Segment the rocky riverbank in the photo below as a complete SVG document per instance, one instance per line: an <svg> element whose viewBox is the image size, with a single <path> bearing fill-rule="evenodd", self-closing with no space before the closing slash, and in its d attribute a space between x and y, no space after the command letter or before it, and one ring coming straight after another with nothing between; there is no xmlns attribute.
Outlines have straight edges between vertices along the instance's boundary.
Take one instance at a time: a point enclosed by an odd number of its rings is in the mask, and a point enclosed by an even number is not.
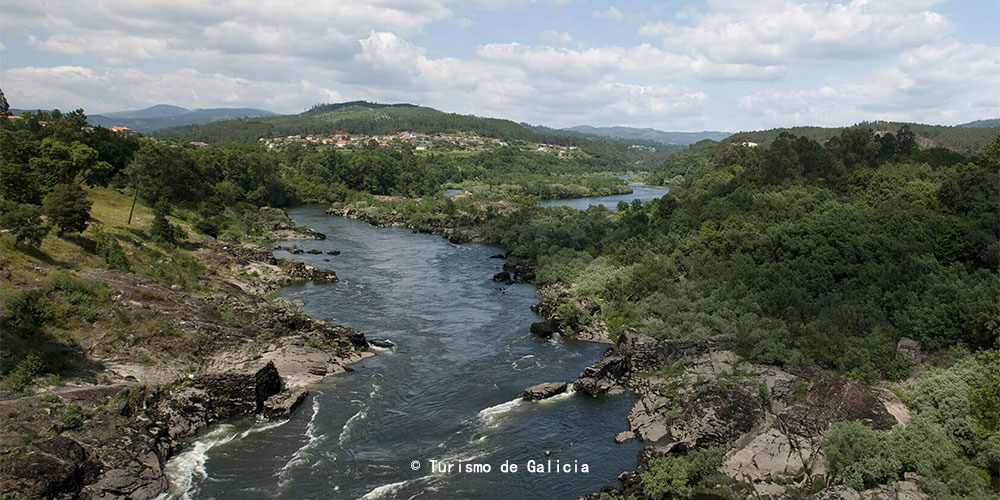
<svg viewBox="0 0 1000 500"><path fill-rule="evenodd" d="M486 243L481 231L482 220L469 214L461 214L445 219L430 218L416 222L407 221L403 214L393 210L374 213L360 210L352 204L329 208L327 214L360 220L372 225L380 227L388 227L405 228L421 232L439 235L455 243Z"/></svg>
<svg viewBox="0 0 1000 500"><path fill-rule="evenodd" d="M909 411L891 391L852 382L836 374L815 369L766 366L748 362L735 353L733 339L727 335L695 340L656 340L630 331L623 333L601 359L586 369L573 385L578 393L595 397L631 389L638 400L628 415L629 429L615 437L619 442L636 439L645 444L635 471L622 473L620 487L608 489L602 493L644 499L642 474L649 470L650 459L666 455L682 456L696 449L719 446L725 454L719 470L731 479L718 494L718 498L903 498L916 499L929 498L917 489L917 476L874 490L860 492L832 484L820 446L823 432L834 422L856 420L876 430L888 430L897 424L904 425L910 420ZM597 493L586 498L603 498Z"/></svg>
<svg viewBox="0 0 1000 500"><path fill-rule="evenodd" d="M80 276L108 286L111 304L96 321L111 321L138 326L79 344L79 350L99 367L92 380L74 380L27 397L0 392L0 411L5 415L0 437L0 492L4 498L155 498L168 488L164 467L168 459L192 441L202 429L224 419L256 415L262 418L286 418L306 396L309 386L326 376L350 371L350 364L370 355L363 333L309 318L291 304L268 301L268 294L296 280L337 281L335 272L276 257L268 249L250 245L224 245L212 242L192 251L205 266L204 276L192 291L156 278L116 270L90 269ZM261 209L274 222L272 236L319 239L324 235L295 227L281 209Z"/></svg>

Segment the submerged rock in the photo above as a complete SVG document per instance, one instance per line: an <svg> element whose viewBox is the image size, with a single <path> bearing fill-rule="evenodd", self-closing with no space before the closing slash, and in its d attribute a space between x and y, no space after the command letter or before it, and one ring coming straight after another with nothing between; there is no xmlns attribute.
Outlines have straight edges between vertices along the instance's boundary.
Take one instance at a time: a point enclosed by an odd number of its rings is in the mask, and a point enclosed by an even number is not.
<svg viewBox="0 0 1000 500"><path fill-rule="evenodd" d="M513 276L507 271L502 271L493 275L492 281L497 282L504 282L508 284L513 283Z"/></svg>
<svg viewBox="0 0 1000 500"><path fill-rule="evenodd" d="M565 382L551 382L549 383L542 383L527 388L523 391L522 398L528 401L535 401L548 398L567 391L568 384Z"/></svg>
<svg viewBox="0 0 1000 500"><path fill-rule="evenodd" d="M530 327L530 332L535 335L546 339L551 338L554 334L558 332L559 322L552 320L545 320L538 322L532 323Z"/></svg>

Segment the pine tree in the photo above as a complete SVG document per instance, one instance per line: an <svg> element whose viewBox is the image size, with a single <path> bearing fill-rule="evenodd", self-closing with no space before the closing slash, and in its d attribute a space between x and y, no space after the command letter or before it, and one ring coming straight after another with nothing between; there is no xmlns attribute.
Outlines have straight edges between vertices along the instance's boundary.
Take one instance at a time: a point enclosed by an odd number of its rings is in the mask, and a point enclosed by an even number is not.
<svg viewBox="0 0 1000 500"><path fill-rule="evenodd" d="M77 184L58 184L53 189L43 200L42 211L50 223L58 226L58 233L61 237L64 233L80 233L86 229L92 204L87 197L85 191Z"/></svg>
<svg viewBox="0 0 1000 500"><path fill-rule="evenodd" d="M155 239L167 243L172 244L176 243L178 233L177 228L170 224L166 217L170 214L171 208L169 202L164 198L160 198L154 205L153 209L154 217L151 225L150 232L151 236Z"/></svg>

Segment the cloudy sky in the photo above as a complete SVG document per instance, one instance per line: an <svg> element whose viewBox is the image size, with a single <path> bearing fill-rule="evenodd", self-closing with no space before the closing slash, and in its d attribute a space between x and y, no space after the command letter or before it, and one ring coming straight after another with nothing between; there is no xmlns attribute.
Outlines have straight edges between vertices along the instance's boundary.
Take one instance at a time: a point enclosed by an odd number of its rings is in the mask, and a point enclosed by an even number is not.
<svg viewBox="0 0 1000 500"><path fill-rule="evenodd" d="M410 102L453 112L505 118L560 127L580 124L641 126L672 130L738 130L810 124L831 126L881 118L950 125L1000 115L1000 0L829 0L825 1L741 0L610 2L591 0L344 0L300 2L285 0L0 0L0 85L13 107L84 109L91 113L118 111L165 103L191 108L250 107L295 114L315 103L363 99L381 102Z"/></svg>

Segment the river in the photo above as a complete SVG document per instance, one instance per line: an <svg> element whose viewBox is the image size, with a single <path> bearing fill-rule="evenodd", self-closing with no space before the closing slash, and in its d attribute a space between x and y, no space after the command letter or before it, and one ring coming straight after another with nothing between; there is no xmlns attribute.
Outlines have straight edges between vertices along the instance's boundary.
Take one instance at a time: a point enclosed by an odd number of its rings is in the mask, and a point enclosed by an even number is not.
<svg viewBox="0 0 1000 500"><path fill-rule="evenodd" d="M572 393L537 402L520 401L523 388L540 382L573 381L585 367L599 358L607 346L594 343L538 339L529 333L529 324L539 319L529 308L538 298L530 284L501 285L490 280L504 262L490 257L502 249L478 244L455 245L440 237L399 229L377 228L358 221L326 215L321 207L302 207L288 211L293 221L329 235L327 240L295 242L301 249L340 250L339 256L301 254L294 257L307 263L336 270L341 281L328 284L305 283L284 288L279 297L303 301L306 314L363 331L370 338L389 338L398 346L354 365L355 373L326 378L288 421L265 422L239 421L217 426L168 464L174 496L193 498L497 498L573 498L615 483L618 474L635 466L639 443L615 444L613 434L627 429L626 415L634 400L629 393L597 400ZM528 472L531 460L537 464L570 465L570 472ZM432 472L430 460L453 464L452 473ZM490 472L457 472L458 464L474 464L481 471L489 464ZM502 471L504 463L517 465L517 472Z"/></svg>
<svg viewBox="0 0 1000 500"><path fill-rule="evenodd" d="M592 205L602 205L610 211L617 211L617 205L620 200L629 203L636 199L646 202L659 198L666 194L669 190L662 188L653 188L647 187L641 184L629 184L632 189L632 193L616 195L562 199L548 200L543 200L539 202L542 207L567 206L579 210L585 210Z"/></svg>

